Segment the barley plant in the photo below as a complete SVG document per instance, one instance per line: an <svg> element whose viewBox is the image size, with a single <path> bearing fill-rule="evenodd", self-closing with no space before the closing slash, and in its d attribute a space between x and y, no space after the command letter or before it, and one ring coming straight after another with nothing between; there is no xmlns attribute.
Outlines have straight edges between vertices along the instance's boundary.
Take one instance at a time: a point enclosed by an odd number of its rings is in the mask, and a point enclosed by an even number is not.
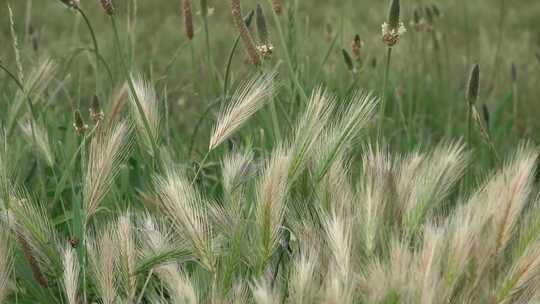
<svg viewBox="0 0 540 304"><path fill-rule="evenodd" d="M0 53L0 204L0 303L134 303L442 303L540 303L540 196L538 174L540 47L540 2L532 0L381 1L211 0L140 1L136 0L14 0L1 2Z"/></svg>

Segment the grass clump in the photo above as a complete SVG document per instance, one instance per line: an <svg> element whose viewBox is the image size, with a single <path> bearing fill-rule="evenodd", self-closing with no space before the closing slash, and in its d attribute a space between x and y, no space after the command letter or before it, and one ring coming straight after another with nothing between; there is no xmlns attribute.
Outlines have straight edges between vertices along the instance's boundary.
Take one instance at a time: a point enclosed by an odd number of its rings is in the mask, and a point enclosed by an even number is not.
<svg viewBox="0 0 540 304"><path fill-rule="evenodd" d="M8 23L0 35L13 45L0 51L8 60L1 62L2 97L8 109L0 114L0 303L533 303L540 299L540 212L535 105L533 91L539 68L522 58L535 59L533 46L528 57L507 53L502 37L513 30L504 26L513 15L501 8L499 24L478 30L470 23L489 24L489 20L463 18L462 12L441 3L422 4L412 8L400 1L353 3L345 9L333 3L268 0L264 3L234 0L224 3L183 1L177 5L107 0L91 3L52 0L48 4L20 1L7 8ZM467 4L467 14L483 9L495 13L485 0ZM36 15L39 8L61 17L62 24ZM52 33L62 46L59 50L49 43ZM411 33L401 40L406 24L411 24ZM170 12L174 25L166 35ZM497 71L510 71L506 81ZM497 38L493 54L490 36ZM74 13L70 22L64 7ZM382 35L376 29L383 19ZM252 12L245 16L240 6Z"/></svg>

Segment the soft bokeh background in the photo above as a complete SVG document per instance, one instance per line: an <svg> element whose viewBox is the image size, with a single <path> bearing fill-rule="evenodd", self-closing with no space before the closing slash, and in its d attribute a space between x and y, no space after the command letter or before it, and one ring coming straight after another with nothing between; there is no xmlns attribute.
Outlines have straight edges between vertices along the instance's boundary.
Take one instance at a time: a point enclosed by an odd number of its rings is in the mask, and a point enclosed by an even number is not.
<svg viewBox="0 0 540 304"><path fill-rule="evenodd" d="M395 49L391 81L393 103L406 111L407 120L418 122L408 130L418 135L402 144L407 146L445 137L463 136L465 105L463 98L468 71L474 62L480 63L482 74L482 88L480 100L497 117L506 117L512 108L510 66L513 61L518 70L519 121L506 123L495 121L493 127L498 146L511 146L516 138L529 137L538 138L538 126L540 62L536 55L540 50L540 2L527 0L513 1L486 0L470 1L464 0L440 1L402 1L402 18L409 30ZM205 39L200 14L195 17L196 33L192 51L184 33L180 1L116 0L115 4L126 34L124 38L132 45L132 63L157 85L159 96L166 99L175 118L169 125L178 136L190 137L197 119L218 93L208 85ZM380 40L380 27L386 16L388 1L349 0L345 1L286 1L289 7L297 5L296 15L283 22L301 81L309 89L323 82L338 95L346 94L352 80L341 57L341 48L349 49L353 35L359 33L365 43L362 55L364 66L354 87L380 93L383 65L372 65L383 61L385 49ZM76 103L86 105L93 94L92 59L90 51L79 55L77 49L91 46L91 40L81 18L67 9L57 0L11 0L25 65L28 70L41 58L49 56L62 65L64 74L57 76ZM229 1L210 1L211 13L209 20L211 55L216 70L223 79L227 58L236 36L229 13ZM97 34L101 50L113 69L113 81L108 81L110 93L100 97L107 100L122 83L122 75L115 70L116 61L111 28L97 0L81 0L82 5L89 16ZM435 21L438 49L434 48L433 33L417 33L410 26L414 10L422 5L436 3L443 15ZM15 70L14 56L10 41L7 2L3 1L0 11L2 19L0 57L10 69ZM233 60L233 79L238 82L251 73L241 49ZM200 148L204 149L211 120L202 126ZM276 37L273 42L277 49L271 63L278 64L282 59L279 44ZM314 76L328 49L330 56L318 78ZM244 14L255 7L256 1L242 1ZM388 134L402 139L402 128ZM518 136L507 136L512 124ZM335 46L331 44L332 35L337 35ZM195 1L195 11L199 11L199 1ZM57 103L67 102L59 96ZM285 63L279 66L285 72ZM1 96L9 94L4 89ZM2 87L9 86L4 80Z"/></svg>

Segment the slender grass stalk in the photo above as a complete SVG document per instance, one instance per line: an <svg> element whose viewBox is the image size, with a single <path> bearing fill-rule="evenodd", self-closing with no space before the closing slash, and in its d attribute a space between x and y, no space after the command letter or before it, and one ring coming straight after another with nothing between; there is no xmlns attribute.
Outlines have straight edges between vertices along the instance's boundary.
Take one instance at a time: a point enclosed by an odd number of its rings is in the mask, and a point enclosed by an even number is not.
<svg viewBox="0 0 540 304"><path fill-rule="evenodd" d="M217 80L217 76L214 69L214 64L212 60L212 54L210 34L209 28L208 17L208 13L207 0L201 0L201 16L203 20L204 32L205 32L206 54L206 58L208 70L208 75L213 84L216 89L218 88Z"/></svg>
<svg viewBox="0 0 540 304"><path fill-rule="evenodd" d="M272 9L272 14L275 25L276 26L280 42L283 50L286 63L291 78L299 93L302 100L306 103L308 103L309 99L305 91L298 78L298 76L294 69L292 62L291 57L288 50L287 45L284 34L278 14ZM267 0L267 1L271 7L273 5L272 0Z"/></svg>
<svg viewBox="0 0 540 304"><path fill-rule="evenodd" d="M381 138L384 132L385 109L386 108L387 98L388 82L389 78L390 66L392 53L392 49L390 46L387 50L386 58L384 75L383 82L383 87L382 92L381 103L379 111L379 117L378 134L379 138Z"/></svg>
<svg viewBox="0 0 540 304"><path fill-rule="evenodd" d="M79 7L81 6L76 6L75 8L78 13L82 16L83 20L84 20L89 32L92 40L94 51L96 59L96 93L98 93L99 92L101 75L100 75L99 71L99 67L102 56L100 56L99 49L95 32L91 23L85 12Z"/></svg>
<svg viewBox="0 0 540 304"><path fill-rule="evenodd" d="M228 57L227 64L225 72L225 75L223 89L223 97L225 101L228 99L228 93L230 81L231 74L232 68L231 70L234 54L235 54L241 39L241 34L239 33L236 38L234 42ZM253 9L244 19L244 22L247 28L249 28L253 19L255 12Z"/></svg>
<svg viewBox="0 0 540 304"><path fill-rule="evenodd" d="M155 139L152 133L149 122L138 96L133 80L131 73L128 68L123 58L122 45L120 39L116 22L116 19L114 15L110 15L111 23L113 28L116 46L118 54L120 58L121 64L123 68L127 82L134 100L136 104L137 109L142 119L144 128L147 135L150 140L154 156L154 171L161 165L159 159L160 158L159 149Z"/></svg>
<svg viewBox="0 0 540 304"><path fill-rule="evenodd" d="M514 129L517 130L518 128L519 102L518 90L517 79L517 69L515 63L511 63L511 70L512 92L512 97L513 111Z"/></svg>
<svg viewBox="0 0 540 304"><path fill-rule="evenodd" d="M86 302L86 282L85 278L86 268L86 252L85 248L86 222L86 216L85 211L82 205L84 200L84 191L81 190L79 195L73 198L73 214L72 225L76 241L80 244L76 248L78 258L82 276L83 296L84 301ZM86 170L85 156L86 152L85 141L84 135L87 128L83 120L80 112L76 110L74 120L74 127L79 136L78 141L81 148L75 156L79 156L80 166L80 185L84 185L84 173Z"/></svg>

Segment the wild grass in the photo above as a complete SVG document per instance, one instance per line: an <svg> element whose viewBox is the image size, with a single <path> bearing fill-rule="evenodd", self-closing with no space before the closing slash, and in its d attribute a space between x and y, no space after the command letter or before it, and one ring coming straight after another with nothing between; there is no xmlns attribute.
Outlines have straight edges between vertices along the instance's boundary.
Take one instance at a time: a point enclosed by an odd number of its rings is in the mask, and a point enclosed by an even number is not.
<svg viewBox="0 0 540 304"><path fill-rule="evenodd" d="M271 0L257 4L252 1L213 2L184 0L173 3L104 0L88 2L58 0L36 1L15 1L1 11L7 21L0 34L10 44L0 52L1 99L6 109L0 115L0 303L435 303L537 303L540 299L540 194L538 187L537 81L540 69L532 36L537 32L531 24L520 23L521 35L507 25L529 17L529 11L540 8L537 4L478 1L457 4L389 1L300 2ZM497 18L472 16L480 11Z"/></svg>

